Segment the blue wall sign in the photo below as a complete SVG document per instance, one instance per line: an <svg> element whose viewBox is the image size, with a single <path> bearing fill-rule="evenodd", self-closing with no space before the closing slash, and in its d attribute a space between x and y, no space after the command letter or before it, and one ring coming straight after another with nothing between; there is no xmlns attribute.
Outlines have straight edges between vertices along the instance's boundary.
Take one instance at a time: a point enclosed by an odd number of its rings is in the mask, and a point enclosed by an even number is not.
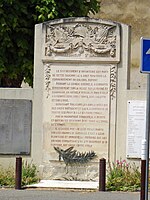
<svg viewBox="0 0 150 200"><path fill-rule="evenodd" d="M141 38L141 70L139 70L143 73L150 73L150 38Z"/></svg>

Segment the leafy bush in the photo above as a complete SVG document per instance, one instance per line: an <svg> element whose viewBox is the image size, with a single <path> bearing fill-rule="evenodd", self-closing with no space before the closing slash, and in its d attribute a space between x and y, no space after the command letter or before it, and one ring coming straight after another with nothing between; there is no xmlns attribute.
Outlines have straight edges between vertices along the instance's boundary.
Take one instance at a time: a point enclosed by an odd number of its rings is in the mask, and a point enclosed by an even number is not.
<svg viewBox="0 0 150 200"><path fill-rule="evenodd" d="M37 172L37 167L32 163L23 162L22 169L22 186L28 185L39 181L38 174L37 176L38 170ZM12 167L7 168L9 169L5 169L0 166L0 186L4 186L13 187L15 186L15 169Z"/></svg>
<svg viewBox="0 0 150 200"><path fill-rule="evenodd" d="M109 167L107 177L107 189L113 191L134 191L138 190L140 186L140 182L141 174L140 175L139 167L136 166L135 163L131 164L127 163L126 160L117 160L116 163L109 163Z"/></svg>
<svg viewBox="0 0 150 200"><path fill-rule="evenodd" d="M92 12L93 14L99 11L100 4L98 0L91 0L89 1L83 0L29 0L25 1L7 0L1 0L0 3L0 87L20 87L23 80L32 86L33 78L33 67L34 45L34 28L35 24L45 21L54 19L70 17L88 16L88 14Z"/></svg>

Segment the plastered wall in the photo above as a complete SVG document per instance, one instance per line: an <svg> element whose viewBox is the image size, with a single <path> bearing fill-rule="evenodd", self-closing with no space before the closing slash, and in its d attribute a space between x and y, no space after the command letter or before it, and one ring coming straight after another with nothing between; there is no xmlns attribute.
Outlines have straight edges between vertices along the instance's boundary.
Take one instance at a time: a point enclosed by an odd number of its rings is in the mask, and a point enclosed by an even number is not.
<svg viewBox="0 0 150 200"><path fill-rule="evenodd" d="M101 0L101 5L100 12L94 16L93 17L99 18L116 21L118 22L127 24L131 26L131 63L130 67L131 69L130 78L131 76L130 84L130 88L133 89L137 89L142 90L146 88L146 76L140 73L139 66L140 68L140 38L143 37L150 37L150 28L149 24L150 18L149 12L150 14L150 0L131 0L133 1L127 0Z"/></svg>

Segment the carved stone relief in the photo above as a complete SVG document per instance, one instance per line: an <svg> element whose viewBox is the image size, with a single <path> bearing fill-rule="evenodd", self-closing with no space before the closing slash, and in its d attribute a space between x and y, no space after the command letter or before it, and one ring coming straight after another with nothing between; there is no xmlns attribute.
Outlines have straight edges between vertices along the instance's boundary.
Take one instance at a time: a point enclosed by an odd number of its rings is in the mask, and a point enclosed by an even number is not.
<svg viewBox="0 0 150 200"><path fill-rule="evenodd" d="M116 88L117 74L117 67L114 65L112 65L110 69L110 94L112 101L116 96Z"/></svg>
<svg viewBox="0 0 150 200"><path fill-rule="evenodd" d="M98 57L115 58L116 56L116 51L118 39L116 38L118 37L117 30L117 26L115 25L102 24L82 23L76 23L72 24L65 24L51 25L47 24L46 27L45 48L45 56L52 57L50 56L81 57Z"/></svg>
<svg viewBox="0 0 150 200"><path fill-rule="evenodd" d="M50 89L51 77L51 66L50 68L51 65L50 64L46 64L45 69L45 89L47 93L47 99L49 97L51 88Z"/></svg>

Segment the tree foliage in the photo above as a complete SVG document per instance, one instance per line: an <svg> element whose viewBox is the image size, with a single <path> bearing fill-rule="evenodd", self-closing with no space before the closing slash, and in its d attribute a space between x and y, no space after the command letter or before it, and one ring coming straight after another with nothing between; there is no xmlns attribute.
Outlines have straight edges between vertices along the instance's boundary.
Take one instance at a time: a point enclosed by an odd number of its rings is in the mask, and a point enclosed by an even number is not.
<svg viewBox="0 0 150 200"><path fill-rule="evenodd" d="M33 57L34 35L34 25L37 23L57 18L74 17L87 16L90 12L94 13L98 12L99 8L99 4L98 0L30 0L26 1L16 0L0 0L0 62L0 87L20 87L23 79L31 85L32 85L33 69Z"/></svg>

